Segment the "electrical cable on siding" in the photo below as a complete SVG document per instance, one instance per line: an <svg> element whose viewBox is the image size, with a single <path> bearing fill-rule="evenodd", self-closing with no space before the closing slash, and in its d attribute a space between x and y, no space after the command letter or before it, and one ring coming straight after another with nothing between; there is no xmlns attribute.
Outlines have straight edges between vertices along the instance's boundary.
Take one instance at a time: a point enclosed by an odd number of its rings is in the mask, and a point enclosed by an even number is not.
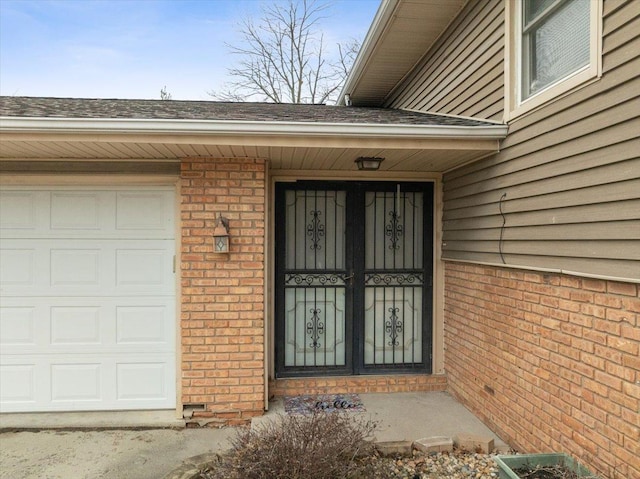
<svg viewBox="0 0 640 479"><path fill-rule="evenodd" d="M499 245L499 253L503 264L507 264L506 263L503 253L503 239L506 223L506 217L503 211L503 202L507 195L506 193L503 193L499 201L499 206L500 214L502 217L502 225L500 230Z"/></svg>

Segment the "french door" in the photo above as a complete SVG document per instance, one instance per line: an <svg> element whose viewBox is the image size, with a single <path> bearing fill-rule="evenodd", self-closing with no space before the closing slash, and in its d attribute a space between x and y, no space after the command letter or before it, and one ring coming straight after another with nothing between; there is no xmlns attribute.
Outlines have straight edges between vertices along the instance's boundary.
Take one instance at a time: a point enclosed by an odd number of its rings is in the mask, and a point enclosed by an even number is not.
<svg viewBox="0 0 640 479"><path fill-rule="evenodd" d="M433 183L349 182L297 182L276 184L276 373L277 377L365 374L397 372L431 372Z"/></svg>

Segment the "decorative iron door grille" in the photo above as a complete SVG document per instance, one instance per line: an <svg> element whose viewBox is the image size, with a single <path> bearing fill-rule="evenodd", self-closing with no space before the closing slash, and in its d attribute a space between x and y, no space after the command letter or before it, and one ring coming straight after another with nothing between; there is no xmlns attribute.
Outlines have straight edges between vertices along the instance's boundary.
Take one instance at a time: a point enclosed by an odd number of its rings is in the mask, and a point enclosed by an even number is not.
<svg viewBox="0 0 640 479"><path fill-rule="evenodd" d="M298 182L276 184L276 373L278 377L315 374L356 374L417 371L430 372L431 364L432 250L433 188L431 183Z"/></svg>

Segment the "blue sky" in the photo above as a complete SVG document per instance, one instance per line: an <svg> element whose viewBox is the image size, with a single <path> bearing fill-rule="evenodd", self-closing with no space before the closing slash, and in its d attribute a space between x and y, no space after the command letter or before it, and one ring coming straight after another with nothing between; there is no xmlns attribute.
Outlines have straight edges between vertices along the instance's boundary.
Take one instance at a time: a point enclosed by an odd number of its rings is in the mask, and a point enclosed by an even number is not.
<svg viewBox="0 0 640 479"><path fill-rule="evenodd" d="M236 30L239 22L247 16L259 17L262 0L0 0L0 95L106 98L158 98L164 85L176 100L203 100L212 99L206 92L220 88L227 77L227 68L232 67L235 57L230 55L225 43L233 44L238 37ZM381 0L333 0L322 25L327 47L333 48L336 43L353 38L363 40Z"/></svg>

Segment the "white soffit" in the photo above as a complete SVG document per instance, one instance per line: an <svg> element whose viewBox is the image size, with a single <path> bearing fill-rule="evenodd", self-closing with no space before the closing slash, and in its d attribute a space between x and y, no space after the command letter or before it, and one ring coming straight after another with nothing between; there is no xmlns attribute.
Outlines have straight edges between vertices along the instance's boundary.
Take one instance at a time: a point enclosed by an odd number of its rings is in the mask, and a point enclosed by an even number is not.
<svg viewBox="0 0 640 479"><path fill-rule="evenodd" d="M6 161L60 160L175 160L186 157L248 157L269 159L272 168L350 170L355 168L353 161L357 156L383 156L387 158L382 168L397 171L442 171L497 151L501 140L507 134L507 125L454 125L297 122L208 120L34 118L2 117L0 121L0 158Z"/></svg>
<svg viewBox="0 0 640 479"><path fill-rule="evenodd" d="M466 0L383 0L370 28L341 93L339 103L344 105L344 96L348 94L353 105L360 106L380 106L385 98L427 52L465 4Z"/></svg>

